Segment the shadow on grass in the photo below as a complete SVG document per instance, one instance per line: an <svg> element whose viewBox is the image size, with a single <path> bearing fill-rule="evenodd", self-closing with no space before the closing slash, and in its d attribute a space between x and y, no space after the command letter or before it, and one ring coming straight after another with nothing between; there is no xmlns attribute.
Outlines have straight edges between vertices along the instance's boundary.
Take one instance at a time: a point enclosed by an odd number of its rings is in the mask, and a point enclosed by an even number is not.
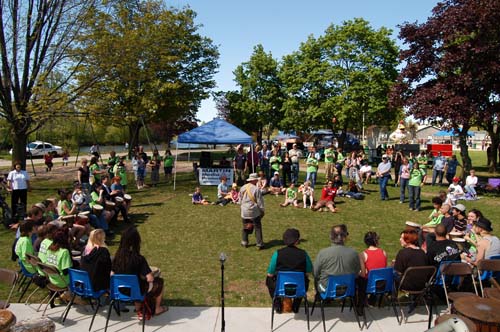
<svg viewBox="0 0 500 332"><path fill-rule="evenodd" d="M165 203L161 202L158 202L154 203L148 203L138 204L134 204L133 207L146 207L157 206L161 206Z"/></svg>

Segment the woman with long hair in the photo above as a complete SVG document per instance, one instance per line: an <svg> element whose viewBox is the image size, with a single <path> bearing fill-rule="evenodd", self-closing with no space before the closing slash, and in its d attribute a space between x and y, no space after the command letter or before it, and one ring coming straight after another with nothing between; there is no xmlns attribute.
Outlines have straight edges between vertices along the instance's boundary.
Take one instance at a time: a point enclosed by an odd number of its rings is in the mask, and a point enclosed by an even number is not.
<svg viewBox="0 0 500 332"><path fill-rule="evenodd" d="M122 234L119 247L113 259L112 268L113 273L120 274L128 274L137 275L142 292L147 293L146 297L150 299L153 305L152 312L154 315L158 315L168 310L168 307L161 305L163 294L163 279L159 277L154 277L151 269L145 258L140 253L141 238L136 228L133 226L126 229ZM143 319L142 314L141 303L137 302L135 304L139 319Z"/></svg>

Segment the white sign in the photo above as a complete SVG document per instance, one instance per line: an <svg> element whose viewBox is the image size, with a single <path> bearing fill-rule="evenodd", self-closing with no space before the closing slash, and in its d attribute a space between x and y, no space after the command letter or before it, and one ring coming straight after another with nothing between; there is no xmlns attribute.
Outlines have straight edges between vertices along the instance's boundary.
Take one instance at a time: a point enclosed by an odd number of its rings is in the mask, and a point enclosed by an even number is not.
<svg viewBox="0 0 500 332"><path fill-rule="evenodd" d="M199 181L200 185L219 185L221 176L225 175L227 179L227 185L231 187L233 180L233 168L199 168Z"/></svg>

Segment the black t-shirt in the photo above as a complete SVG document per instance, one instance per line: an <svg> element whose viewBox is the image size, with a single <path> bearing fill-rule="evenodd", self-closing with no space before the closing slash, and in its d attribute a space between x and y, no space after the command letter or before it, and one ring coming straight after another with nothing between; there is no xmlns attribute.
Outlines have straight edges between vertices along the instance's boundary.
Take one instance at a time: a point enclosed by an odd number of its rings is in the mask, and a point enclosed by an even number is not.
<svg viewBox="0 0 500 332"><path fill-rule="evenodd" d="M439 265L441 261L460 260L460 252L455 242L451 240L445 239L447 240L434 241L427 249L427 256L430 264L437 266Z"/></svg>
<svg viewBox="0 0 500 332"><path fill-rule="evenodd" d="M424 266L428 264L427 257L424 251L420 249L404 248L398 252L395 261L394 269L398 272L402 274L405 272L408 267L419 266Z"/></svg>
<svg viewBox="0 0 500 332"><path fill-rule="evenodd" d="M138 277L141 289L141 292L145 292L147 288L147 284L146 277L147 274L151 273L151 270L146 260L143 255L138 255L128 261L126 266L124 270L120 270L114 263L113 266L113 272L117 274L130 274L137 275Z"/></svg>

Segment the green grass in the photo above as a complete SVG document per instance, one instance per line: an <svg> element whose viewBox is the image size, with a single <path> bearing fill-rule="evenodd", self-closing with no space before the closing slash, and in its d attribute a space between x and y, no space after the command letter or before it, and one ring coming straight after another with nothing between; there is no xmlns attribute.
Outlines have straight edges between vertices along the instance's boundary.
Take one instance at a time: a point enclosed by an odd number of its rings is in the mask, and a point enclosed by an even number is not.
<svg viewBox="0 0 500 332"><path fill-rule="evenodd" d="M170 305L197 306L219 306L220 284L220 264L218 259L221 252L225 252L228 258L225 266L226 306L269 306L269 298L265 284L266 269L272 253L282 246L282 234L287 227L299 228L303 240L300 246L308 252L313 260L320 249L329 245L329 232L332 225L342 223L348 224L350 234L347 244L359 251L364 250L363 235L370 230L378 232L381 237L381 247L387 251L391 261L399 249L399 234L406 220L424 223L431 210L430 200L441 188L427 186L423 187L423 212L409 211L407 204L399 204L399 188L389 187L390 201L379 201L378 184L367 185L369 193L364 200L360 201L344 198L337 199L340 212L336 214L315 212L303 208L279 207L284 197L265 196L266 215L263 221L263 234L267 249L259 251L253 246L245 249L240 246L241 224L239 206L192 206L189 194L193 192L196 184L192 173L178 174L177 191L163 183L158 187L140 191L130 188L129 192L133 197L131 213L142 237L142 252L150 264L161 268L166 287L165 298ZM469 208L478 208L493 221L493 227L498 234L500 223L497 217L499 209L498 197L488 196L477 201L464 203ZM57 189L70 183L58 183L33 179L34 189L29 198L30 203L34 203L46 197L54 196ZM0 245L5 254L0 259L0 266L16 269L16 265L9 260L11 244L15 235L12 231L0 229ZM202 191L212 201L216 196L216 187L202 187ZM110 245L112 255L118 247L119 235ZM255 236L251 235L251 244L255 244ZM319 197L320 185L315 196ZM122 229L123 225L119 225L117 230ZM318 177L323 180L323 173ZM299 178L304 179L305 173ZM1 296L6 294L3 289Z"/></svg>

